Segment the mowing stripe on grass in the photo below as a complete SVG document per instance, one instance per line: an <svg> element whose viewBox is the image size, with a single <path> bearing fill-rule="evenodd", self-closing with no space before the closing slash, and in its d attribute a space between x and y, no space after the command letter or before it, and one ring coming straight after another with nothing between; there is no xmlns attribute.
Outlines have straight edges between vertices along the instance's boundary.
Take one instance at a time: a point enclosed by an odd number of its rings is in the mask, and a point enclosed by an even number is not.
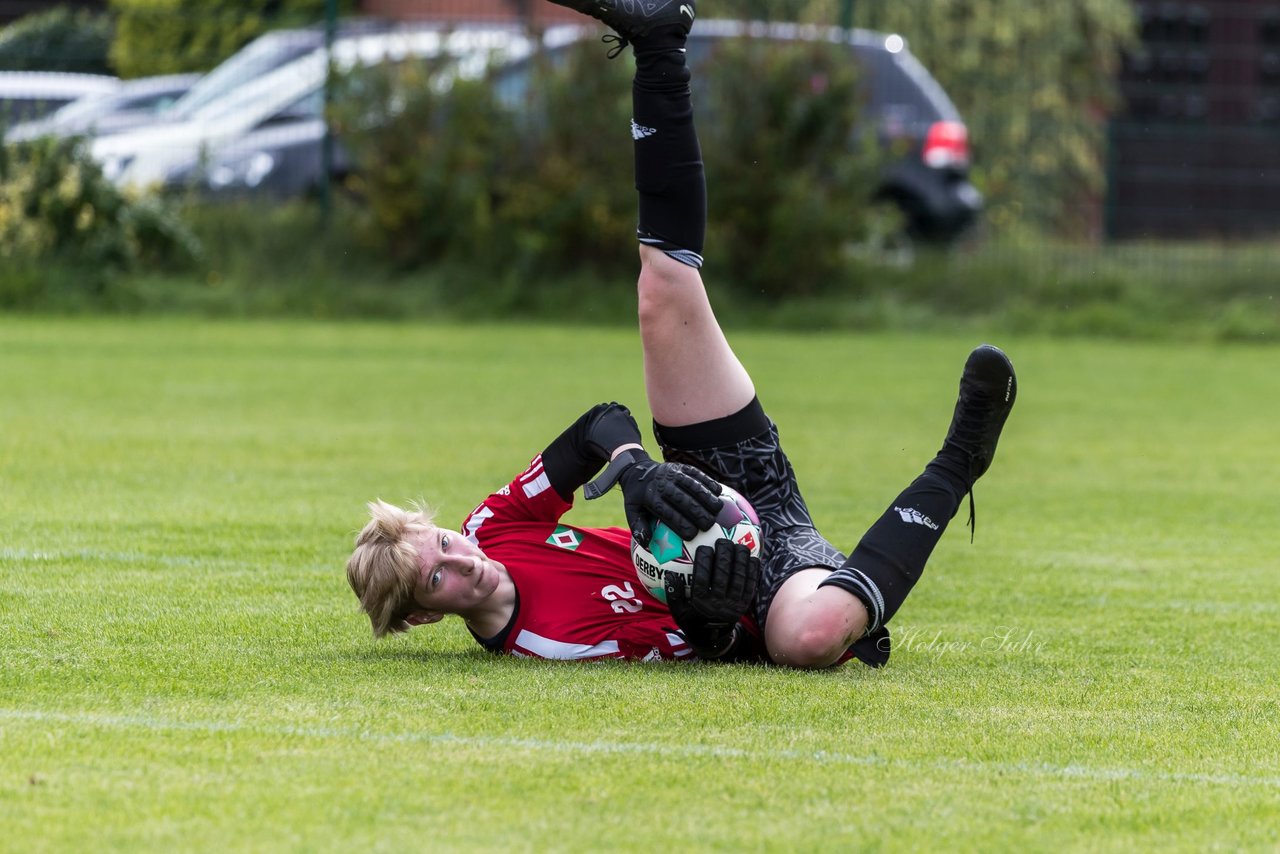
<svg viewBox="0 0 1280 854"><path fill-rule="evenodd" d="M586 754L649 754L667 757L799 761L822 765L848 765L925 770L1018 773L1041 777L1102 782L1126 780L1145 783L1192 783L1236 788L1255 787L1280 790L1280 777L1164 772L1135 768L1007 762L989 762L959 759L927 761L892 759L818 750L749 750L723 746L634 742L584 742L510 737L462 736L446 733L384 733L352 728L269 726L213 721L187 721L152 717L79 714L18 709L0 709L0 720L45 722L154 731L230 732L311 739L349 739L382 743L413 743L470 748L493 748Z"/></svg>

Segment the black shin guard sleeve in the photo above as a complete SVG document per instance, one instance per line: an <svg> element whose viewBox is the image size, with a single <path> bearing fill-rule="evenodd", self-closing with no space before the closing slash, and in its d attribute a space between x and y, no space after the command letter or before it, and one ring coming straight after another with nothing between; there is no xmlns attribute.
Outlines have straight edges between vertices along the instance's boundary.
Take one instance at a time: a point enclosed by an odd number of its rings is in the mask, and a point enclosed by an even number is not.
<svg viewBox="0 0 1280 854"><path fill-rule="evenodd" d="M706 189L702 158L693 118L692 104L683 52L668 50L656 55L637 55L637 75L633 84L633 128L636 188L639 195L638 235L642 243L653 245L690 266L701 267L706 225Z"/></svg>
<svg viewBox="0 0 1280 854"><path fill-rule="evenodd" d="M830 575L822 584L840 587L860 599L867 606L870 619L867 632L875 632L892 618L920 577L927 561L949 522L959 508L964 492L930 465L893 503L865 534L843 567Z"/></svg>

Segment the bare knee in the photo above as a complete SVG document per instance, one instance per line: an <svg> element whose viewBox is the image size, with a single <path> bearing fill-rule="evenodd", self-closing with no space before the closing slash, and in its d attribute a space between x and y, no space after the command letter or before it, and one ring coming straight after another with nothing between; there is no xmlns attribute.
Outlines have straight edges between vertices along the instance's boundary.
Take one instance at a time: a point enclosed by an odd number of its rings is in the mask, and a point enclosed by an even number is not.
<svg viewBox="0 0 1280 854"><path fill-rule="evenodd" d="M806 669L825 668L837 662L853 640L847 621L839 618L813 619L769 647L770 658L777 664Z"/></svg>
<svg viewBox="0 0 1280 854"><path fill-rule="evenodd" d="M869 616L863 603L838 588L829 587L815 590L806 596L787 603L776 613L771 609L766 628L766 644L771 658L776 664L807 669L825 668L838 662L852 643L864 634Z"/></svg>

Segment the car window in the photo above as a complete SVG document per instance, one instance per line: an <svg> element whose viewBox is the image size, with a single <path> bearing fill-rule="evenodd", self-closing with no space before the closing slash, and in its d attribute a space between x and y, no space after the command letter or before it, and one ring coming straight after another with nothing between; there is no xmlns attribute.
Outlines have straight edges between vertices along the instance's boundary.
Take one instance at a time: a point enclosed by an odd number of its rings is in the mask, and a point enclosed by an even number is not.
<svg viewBox="0 0 1280 854"><path fill-rule="evenodd" d="M68 104L71 99L55 97L43 97L34 99L22 98L10 98L0 99L0 128L13 126L21 122L37 119L47 115Z"/></svg>
<svg viewBox="0 0 1280 854"><path fill-rule="evenodd" d="M878 77L872 96L873 104L910 106L919 121L931 123L935 121L960 121L959 113L938 82L910 52L905 49L897 52L882 50L875 51L873 60Z"/></svg>
<svg viewBox="0 0 1280 854"><path fill-rule="evenodd" d="M923 133L922 128L940 119L957 118L955 108L935 81L905 48L894 52L878 41L873 44L864 42L848 46L851 60L858 64L867 109L876 122L892 134ZM716 43L721 42L721 37L690 37L688 52L691 66L707 61Z"/></svg>
<svg viewBox="0 0 1280 854"><path fill-rule="evenodd" d="M175 103L181 97L169 91L159 91L125 97L116 105L115 109L156 113L162 111Z"/></svg>
<svg viewBox="0 0 1280 854"><path fill-rule="evenodd" d="M244 84L258 78L272 70L312 52L323 45L323 36L307 31L289 31L264 35L246 47L199 80L188 92L173 105L172 112L177 118L188 118L205 106Z"/></svg>
<svg viewBox="0 0 1280 854"><path fill-rule="evenodd" d="M324 109L324 94L323 89L316 89L294 102L259 124L258 127L262 127L305 119L314 119L322 117Z"/></svg>
<svg viewBox="0 0 1280 854"><path fill-rule="evenodd" d="M499 102L508 107L513 107L524 100L528 91L531 73L531 62L526 59L517 64L503 68L492 77L492 83L495 95Z"/></svg>
<svg viewBox="0 0 1280 854"><path fill-rule="evenodd" d="M228 121L259 123L265 118L279 114L278 103L304 93L317 97L330 65L346 70L357 65L379 65L418 55L427 56L441 50L442 41L438 31L408 31L338 39L331 52L322 45L303 54L285 65L272 69L202 105L193 112L178 113L185 107L182 101L172 109L179 119L209 123ZM454 31L444 42L444 50L470 57L463 31ZM305 117L319 117L323 111L317 102L295 101L296 108L308 110ZM477 44L481 47L486 34L481 33ZM491 42L502 34L489 34ZM483 54L479 60L483 69Z"/></svg>
<svg viewBox="0 0 1280 854"><path fill-rule="evenodd" d="M509 108L516 108L526 100L537 62L546 62L553 68L563 67L568 61L573 44L547 49L537 56L530 56L507 64L497 63L493 66L490 81L499 102Z"/></svg>
<svg viewBox="0 0 1280 854"><path fill-rule="evenodd" d="M228 92L224 96L206 104L193 114L178 116L179 119L208 123L227 122L256 122L280 109L279 105L297 97L301 93L311 92L322 87L327 67L327 54L321 47L282 67L275 69Z"/></svg>
<svg viewBox="0 0 1280 854"><path fill-rule="evenodd" d="M55 124L79 123L85 120L94 118L115 109L118 99L116 95L108 96L87 96L67 104L58 110L51 118Z"/></svg>

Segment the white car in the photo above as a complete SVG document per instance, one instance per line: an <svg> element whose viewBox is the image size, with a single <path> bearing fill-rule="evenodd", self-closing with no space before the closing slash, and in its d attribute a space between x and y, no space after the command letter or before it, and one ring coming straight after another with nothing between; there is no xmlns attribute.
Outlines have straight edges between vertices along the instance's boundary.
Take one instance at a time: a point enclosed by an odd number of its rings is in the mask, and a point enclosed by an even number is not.
<svg viewBox="0 0 1280 854"><path fill-rule="evenodd" d="M0 128L11 127L22 122L38 119L72 102L87 96L111 94L121 85L117 78L107 76L54 72L0 72Z"/></svg>
<svg viewBox="0 0 1280 854"><path fill-rule="evenodd" d="M5 136L6 141L12 142L32 139L42 136L101 136L121 132L152 123L192 88L201 74L180 74L125 80L109 93L82 96L41 119L22 123L11 128Z"/></svg>
<svg viewBox="0 0 1280 854"><path fill-rule="evenodd" d="M132 132L98 139L92 144L91 153L102 165L107 177L119 184L141 187L182 183L199 171L218 181L256 185L262 183L281 160L250 149L255 133L260 140L275 126L279 133L303 131L308 138L323 132L323 90L330 62L339 74L357 67L416 58L446 57L456 60L450 68L457 77L479 76L492 60L512 61L531 55L535 43L517 27L506 28L457 26L451 29L404 27L361 34L342 34L334 41L332 53L323 47L306 51L298 58L254 76L247 65L234 75L220 67L207 77L211 80L219 78L237 83L215 92L203 79L171 112L171 121ZM548 31L543 42L573 39L579 28L566 26L560 34Z"/></svg>

